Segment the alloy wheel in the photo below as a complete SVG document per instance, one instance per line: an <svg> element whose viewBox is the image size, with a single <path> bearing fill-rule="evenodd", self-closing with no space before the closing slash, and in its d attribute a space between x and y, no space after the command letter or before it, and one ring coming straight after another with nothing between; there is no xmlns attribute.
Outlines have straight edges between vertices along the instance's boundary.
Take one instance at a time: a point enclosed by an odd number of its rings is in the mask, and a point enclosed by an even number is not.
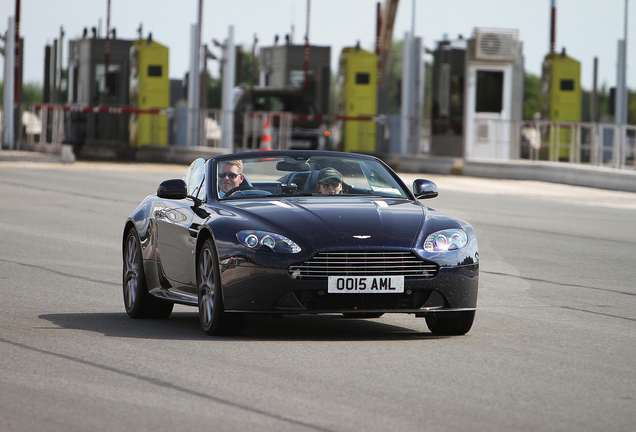
<svg viewBox="0 0 636 432"><path fill-rule="evenodd" d="M215 303L214 261L211 250L207 247L203 249L200 261L199 273L200 275L200 284L199 288L201 297L199 305L201 322L204 328L207 329L211 327Z"/></svg>
<svg viewBox="0 0 636 432"><path fill-rule="evenodd" d="M137 298L139 281L139 250L135 236L131 234L128 237L126 248L125 261L125 272L124 295L125 305L128 310L131 310L135 304Z"/></svg>

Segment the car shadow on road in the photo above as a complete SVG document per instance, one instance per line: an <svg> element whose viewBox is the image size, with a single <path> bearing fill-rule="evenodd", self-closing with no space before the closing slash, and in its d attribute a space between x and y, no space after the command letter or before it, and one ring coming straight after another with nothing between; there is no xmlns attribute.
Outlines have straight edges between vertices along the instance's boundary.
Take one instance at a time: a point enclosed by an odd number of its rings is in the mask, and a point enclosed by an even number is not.
<svg viewBox="0 0 636 432"><path fill-rule="evenodd" d="M386 318L370 319L352 319L337 315L305 316L301 315L278 318L255 316L247 316L245 330L242 335L234 337L209 337L201 330L197 312L174 312L168 320L143 320L131 319L124 313L81 313L43 314L38 317L49 322L56 327L43 326L38 329L70 329L88 331L102 334L109 337L172 340L227 340L238 341L242 340L275 341L352 341L378 341L435 339L440 338L427 331L420 330L427 327L421 318L413 322L413 329L388 322Z"/></svg>

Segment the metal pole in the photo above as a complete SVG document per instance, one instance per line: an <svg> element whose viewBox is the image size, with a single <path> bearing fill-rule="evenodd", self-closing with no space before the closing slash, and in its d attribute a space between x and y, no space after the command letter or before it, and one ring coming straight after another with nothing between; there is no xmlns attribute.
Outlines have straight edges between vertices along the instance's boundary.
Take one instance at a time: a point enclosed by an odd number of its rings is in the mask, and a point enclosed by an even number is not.
<svg viewBox="0 0 636 432"><path fill-rule="evenodd" d="M59 103L63 103L62 98L62 92L63 70L63 40L65 35L62 25L60 28L60 35L58 47L59 54L58 55L58 61L56 66L57 68L56 74L59 78L57 84L60 87L55 91L59 95L57 99Z"/></svg>
<svg viewBox="0 0 636 432"><path fill-rule="evenodd" d="M204 0L199 0L199 4L197 18L197 24L191 26L191 43L190 64L188 82L188 104L187 139L186 146L199 146L200 142L200 128L199 123L200 95L201 37L202 4Z"/></svg>
<svg viewBox="0 0 636 432"><path fill-rule="evenodd" d="M623 52L623 86L624 92L622 113L623 115L622 124L627 124L628 112L628 100L627 77L627 59L628 27L628 0L625 0L624 27Z"/></svg>
<svg viewBox="0 0 636 432"><path fill-rule="evenodd" d="M627 89L626 85L627 53L627 22L628 0L625 0L624 35L624 39L618 41L618 63L615 108L615 123L618 125L623 125L627 123Z"/></svg>
<svg viewBox="0 0 636 432"><path fill-rule="evenodd" d="M376 34L375 49L375 53L379 56L381 51L380 38L382 22L382 15L381 4L379 1L376 6ZM380 64L378 61L378 65ZM379 78L379 73L378 76Z"/></svg>
<svg viewBox="0 0 636 432"><path fill-rule="evenodd" d="M20 99L22 86L21 79L21 73L20 69L21 65L20 38L20 14L21 4L20 0L16 0L15 17L15 30L14 28L15 33L14 42L15 40L14 48L15 52L14 65L14 75L15 97L14 102L17 108L20 104Z"/></svg>
<svg viewBox="0 0 636 432"><path fill-rule="evenodd" d="M105 53L105 91L107 96L109 93L109 81L108 77L110 54L110 21L111 1L107 0L107 19L106 30Z"/></svg>
<svg viewBox="0 0 636 432"><path fill-rule="evenodd" d="M593 82L592 104L592 108L591 119L593 123L598 121L598 63L598 57L594 57Z"/></svg>
<svg viewBox="0 0 636 432"><path fill-rule="evenodd" d="M309 60L310 51L309 42L310 16L310 0L307 0L307 7L306 30L305 42L304 57L304 87L305 93L308 89L308 82Z"/></svg>
<svg viewBox="0 0 636 432"><path fill-rule="evenodd" d="M191 25L190 44L190 64L188 80L188 99L187 121L186 146L194 146L198 145L198 95L199 97L198 86L199 81L197 71L198 60L197 55L198 51L197 46L197 25Z"/></svg>
<svg viewBox="0 0 636 432"><path fill-rule="evenodd" d="M555 51L556 26L556 0L551 0L551 19L550 42L550 53L554 53Z"/></svg>
<svg viewBox="0 0 636 432"><path fill-rule="evenodd" d="M233 89L235 84L236 50L234 43L234 35L233 26L229 26L228 37L224 46L222 94L222 147L227 150L232 150L234 138L234 114L232 102Z"/></svg>
<svg viewBox="0 0 636 432"><path fill-rule="evenodd" d="M15 54L14 43L15 24L14 17L8 17L8 26L5 50L5 78L3 92L3 127L2 148L5 149L13 150L15 141L14 128L14 98L12 97L15 93L14 88L15 84L14 79L15 78L14 71Z"/></svg>
<svg viewBox="0 0 636 432"><path fill-rule="evenodd" d="M411 38L409 33L405 31L403 46L402 77L401 102L400 152L398 152L403 155L407 153L409 139L410 125L410 103L411 81Z"/></svg>

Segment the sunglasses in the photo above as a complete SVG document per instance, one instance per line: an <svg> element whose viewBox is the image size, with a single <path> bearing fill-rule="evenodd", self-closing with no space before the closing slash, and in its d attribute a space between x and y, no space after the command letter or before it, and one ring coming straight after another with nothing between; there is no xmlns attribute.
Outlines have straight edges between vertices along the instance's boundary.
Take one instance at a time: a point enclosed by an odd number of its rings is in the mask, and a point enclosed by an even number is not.
<svg viewBox="0 0 636 432"><path fill-rule="evenodd" d="M220 179L227 177L232 180L237 178L239 174L228 172L222 172L217 174Z"/></svg>
<svg viewBox="0 0 636 432"><path fill-rule="evenodd" d="M321 182L320 185L324 187L331 187L335 188L339 186L340 184L340 182L336 180L328 182Z"/></svg>

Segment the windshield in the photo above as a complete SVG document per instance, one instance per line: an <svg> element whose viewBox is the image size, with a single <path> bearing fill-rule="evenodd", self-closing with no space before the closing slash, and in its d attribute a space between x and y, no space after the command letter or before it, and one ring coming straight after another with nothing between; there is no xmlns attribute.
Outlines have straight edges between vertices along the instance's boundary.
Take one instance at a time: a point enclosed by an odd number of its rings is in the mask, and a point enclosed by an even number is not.
<svg viewBox="0 0 636 432"><path fill-rule="evenodd" d="M239 159L224 159L216 164L215 187L221 199L239 199L277 196L282 197L305 196L346 196L357 195L389 198L410 198L408 194L384 165L373 159L352 157L351 155L333 156L323 154L310 156L257 154Z"/></svg>

